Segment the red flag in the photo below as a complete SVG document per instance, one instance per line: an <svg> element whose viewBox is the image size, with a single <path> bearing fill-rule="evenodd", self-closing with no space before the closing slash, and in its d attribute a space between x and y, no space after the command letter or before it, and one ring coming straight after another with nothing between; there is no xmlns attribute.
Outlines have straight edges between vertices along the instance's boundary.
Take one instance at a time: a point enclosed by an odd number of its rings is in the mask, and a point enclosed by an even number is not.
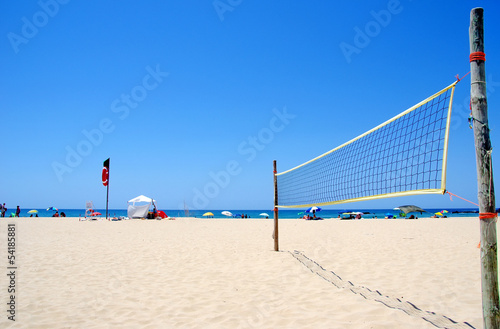
<svg viewBox="0 0 500 329"><path fill-rule="evenodd" d="M106 159L103 164L102 175L102 182L104 186L107 186L109 182L109 166L110 158Z"/></svg>

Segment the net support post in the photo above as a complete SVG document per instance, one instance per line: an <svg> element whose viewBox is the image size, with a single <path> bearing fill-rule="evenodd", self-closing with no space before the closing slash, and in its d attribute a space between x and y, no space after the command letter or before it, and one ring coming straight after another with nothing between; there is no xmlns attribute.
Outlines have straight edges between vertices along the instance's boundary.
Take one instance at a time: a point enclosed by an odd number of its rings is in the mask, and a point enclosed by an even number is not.
<svg viewBox="0 0 500 329"><path fill-rule="evenodd" d="M277 169L276 160L273 160L273 165L274 187L274 210L273 208L274 216L274 231L273 235L274 241L274 249L275 251L279 251L279 246L278 215L278 206L277 208L278 202L277 180Z"/></svg>
<svg viewBox="0 0 500 329"><path fill-rule="evenodd" d="M471 10L469 36L470 41L471 95L471 105L476 156L478 191L478 199L480 216L481 260L481 275L483 318L483 324L485 329L500 328L497 256L497 248L496 215L491 153L492 148L489 131L488 121L485 73L484 48L483 8L475 8ZM492 214L485 217L484 214Z"/></svg>

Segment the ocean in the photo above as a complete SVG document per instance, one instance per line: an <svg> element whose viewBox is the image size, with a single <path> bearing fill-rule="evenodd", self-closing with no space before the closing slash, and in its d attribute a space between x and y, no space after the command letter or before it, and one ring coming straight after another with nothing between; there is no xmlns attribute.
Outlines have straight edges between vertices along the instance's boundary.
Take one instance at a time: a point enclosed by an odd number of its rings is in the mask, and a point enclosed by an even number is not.
<svg viewBox="0 0 500 329"><path fill-rule="evenodd" d="M384 218L387 214L398 215L400 211L391 209L358 209L341 208L337 209L323 209L315 214L323 218L336 218L343 213L352 212L364 212L362 218ZM229 211L235 215L239 215L238 218L242 215L248 218L266 218L260 214L268 214L270 219L273 218L273 210L239 210L225 209L223 210L189 210L189 217L203 218L203 214L210 212L214 214L214 218L230 218L220 213L223 211ZM448 217L478 217L478 208L472 208L427 209L423 208L429 212L421 214L419 213L410 213L417 217L431 217L434 213L446 210L444 215ZM279 209L279 218L299 218L303 216L305 209ZM85 214L85 209L64 209L60 208L59 213L64 212L67 217L83 217ZM108 214L113 217L127 216L127 209L108 209ZM186 217L184 210L170 210L158 209L164 211L170 217ZM56 211L42 209L36 209L39 217L51 217ZM29 209L21 209L20 217L30 217ZM105 217L105 209L95 209ZM11 213L15 212L15 208L7 211L6 216L10 216Z"/></svg>

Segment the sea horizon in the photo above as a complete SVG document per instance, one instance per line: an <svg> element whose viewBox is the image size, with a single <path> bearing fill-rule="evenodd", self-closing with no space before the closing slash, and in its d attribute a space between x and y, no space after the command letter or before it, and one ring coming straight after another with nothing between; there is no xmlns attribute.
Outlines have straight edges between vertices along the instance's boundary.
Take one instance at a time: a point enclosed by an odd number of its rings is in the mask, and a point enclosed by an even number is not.
<svg viewBox="0 0 500 329"><path fill-rule="evenodd" d="M252 209L241 209L191 210L187 211L180 209L157 209L163 211L170 217L189 217L204 218L208 217L213 218L274 218L273 210L263 209L258 210ZM386 208L373 209L357 208L345 208L341 209L323 209L315 214L317 217L326 218L337 218L344 213L355 212L363 212L362 218L383 218L390 214L394 216L401 217L398 210ZM439 208L424 208L426 212L415 212L407 214L417 217L432 217L435 213L444 211L443 215L447 217L473 217L478 216L479 208L449 208L445 209ZM301 207L296 209L279 209L278 216L283 219L290 218L300 218L308 214ZM55 214L55 210L48 210L45 208L36 208L32 209L21 209L20 217L32 217L36 216L27 212L31 210L37 210L38 217L51 217ZM64 213L68 217L85 217L85 208L79 208L73 209L69 208L58 208L58 214ZM127 217L127 209L108 209L108 216L113 217ZM101 213L101 217L105 217L106 209L99 208L94 211ZM7 210L6 217L10 216L15 212L15 208ZM226 216L221 213L224 211L230 211L234 216ZM213 213L213 216L202 216L208 212ZM260 214L267 214L267 216Z"/></svg>

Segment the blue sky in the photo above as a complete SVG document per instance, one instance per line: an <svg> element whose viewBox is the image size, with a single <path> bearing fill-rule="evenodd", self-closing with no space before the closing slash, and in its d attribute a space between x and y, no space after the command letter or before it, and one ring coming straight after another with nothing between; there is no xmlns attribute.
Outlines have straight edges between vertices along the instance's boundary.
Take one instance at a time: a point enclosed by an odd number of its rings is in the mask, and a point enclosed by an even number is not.
<svg viewBox="0 0 500 329"><path fill-rule="evenodd" d="M489 115L493 148L498 144L500 77L499 59L500 5L493 1L351 1L341 2L216 0L204 1L108 1L43 0L4 2L0 11L1 123L2 156L0 200L12 208L16 205L26 208L84 208L86 200L92 200L97 208L105 207L106 189L101 182L102 162L110 156L110 208L126 208L126 201L141 194L156 198L161 209L177 209L185 203L192 209L269 209L273 207L272 160L278 160L278 171L289 169L321 154L359 135L438 91L469 71L469 15L472 8L480 6L485 9L485 44ZM447 190L473 201L478 200L473 135L467 124L470 82L467 76L456 88L450 140ZM378 200L337 206L341 208L388 208L407 203L436 208L469 207L468 203L446 196L432 195ZM494 173L499 174L498 160L494 165Z"/></svg>

